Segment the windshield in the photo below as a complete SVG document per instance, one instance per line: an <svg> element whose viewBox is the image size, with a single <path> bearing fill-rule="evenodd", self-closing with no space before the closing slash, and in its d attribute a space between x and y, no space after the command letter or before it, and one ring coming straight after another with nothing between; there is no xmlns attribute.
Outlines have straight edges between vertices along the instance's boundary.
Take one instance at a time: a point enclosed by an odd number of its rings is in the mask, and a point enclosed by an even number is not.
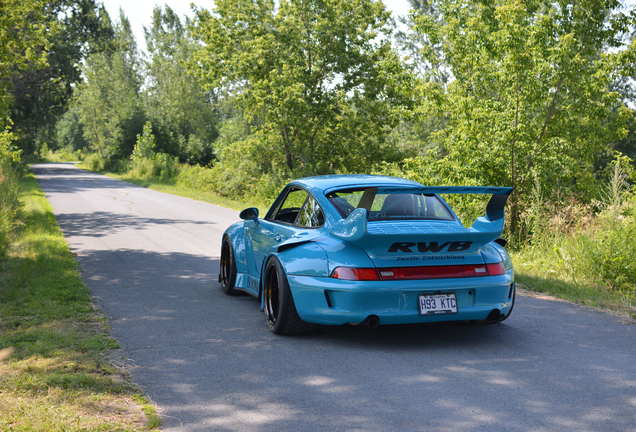
<svg viewBox="0 0 636 432"><path fill-rule="evenodd" d="M328 193L327 197L344 219L356 208L366 208L368 213L368 220L402 220L417 219L440 220L453 220L453 216L437 196L416 191L402 190L385 190L371 187L367 188L348 189Z"/></svg>

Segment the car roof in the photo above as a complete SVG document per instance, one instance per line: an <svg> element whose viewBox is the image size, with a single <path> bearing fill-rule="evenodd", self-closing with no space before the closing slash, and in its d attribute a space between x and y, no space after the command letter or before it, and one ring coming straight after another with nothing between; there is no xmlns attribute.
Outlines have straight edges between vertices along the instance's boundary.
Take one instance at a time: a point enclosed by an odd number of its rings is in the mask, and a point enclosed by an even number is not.
<svg viewBox="0 0 636 432"><path fill-rule="evenodd" d="M356 174L350 174L346 175L325 175L301 178L290 183L313 189L318 189L324 191L340 187L344 188L358 186L364 187L367 186L397 186L401 185L406 186L422 186L420 183L402 178L396 177L376 175Z"/></svg>

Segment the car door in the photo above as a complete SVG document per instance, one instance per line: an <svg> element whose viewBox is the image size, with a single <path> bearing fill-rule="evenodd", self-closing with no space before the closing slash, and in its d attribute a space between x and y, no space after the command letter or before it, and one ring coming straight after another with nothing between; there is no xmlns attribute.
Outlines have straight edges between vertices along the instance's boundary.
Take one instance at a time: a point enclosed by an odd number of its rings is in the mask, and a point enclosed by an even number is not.
<svg viewBox="0 0 636 432"><path fill-rule="evenodd" d="M254 282L257 286L260 279L260 272L265 259L273 252L277 245L285 241L296 233L301 228L296 225L297 218L308 196L308 192L298 186L288 186L281 194L264 219L259 219L245 226L246 235L251 253L252 260L248 264L250 270L251 288Z"/></svg>

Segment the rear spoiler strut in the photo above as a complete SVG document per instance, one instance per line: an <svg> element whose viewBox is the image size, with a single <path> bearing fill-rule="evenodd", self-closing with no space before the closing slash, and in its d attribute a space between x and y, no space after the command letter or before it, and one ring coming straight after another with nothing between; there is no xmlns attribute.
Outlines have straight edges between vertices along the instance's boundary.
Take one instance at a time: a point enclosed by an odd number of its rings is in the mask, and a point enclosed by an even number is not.
<svg viewBox="0 0 636 432"><path fill-rule="evenodd" d="M481 234L495 239L502 233L504 225L504 210L507 200L514 188L508 187L476 186L408 186L404 187L381 187L382 192L400 191L405 192L418 192L426 194L491 194L492 196L487 204L485 216L478 217L468 231ZM359 240L367 235L367 210L363 208L357 208L345 219L339 221L331 226L330 230L332 234L344 240L353 241Z"/></svg>

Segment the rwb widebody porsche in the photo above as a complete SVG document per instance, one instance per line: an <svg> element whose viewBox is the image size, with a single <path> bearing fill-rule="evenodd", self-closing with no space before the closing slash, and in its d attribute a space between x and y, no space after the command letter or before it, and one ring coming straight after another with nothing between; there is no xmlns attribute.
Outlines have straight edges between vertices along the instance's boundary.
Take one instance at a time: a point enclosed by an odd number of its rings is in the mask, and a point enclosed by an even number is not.
<svg viewBox="0 0 636 432"><path fill-rule="evenodd" d="M448 321L474 321L497 322L507 318L512 311L515 299L515 288L512 264L500 237L504 224L504 206L512 189L503 187L431 187L401 178L365 175L327 175L300 179L287 184L264 217L259 219L256 207L241 211L241 221L232 225L225 231L222 242L219 281L226 294L245 292L258 297L269 328L280 335L302 332L310 324L336 325L351 324L381 325ZM439 194L491 194L485 213L467 229Z"/></svg>

